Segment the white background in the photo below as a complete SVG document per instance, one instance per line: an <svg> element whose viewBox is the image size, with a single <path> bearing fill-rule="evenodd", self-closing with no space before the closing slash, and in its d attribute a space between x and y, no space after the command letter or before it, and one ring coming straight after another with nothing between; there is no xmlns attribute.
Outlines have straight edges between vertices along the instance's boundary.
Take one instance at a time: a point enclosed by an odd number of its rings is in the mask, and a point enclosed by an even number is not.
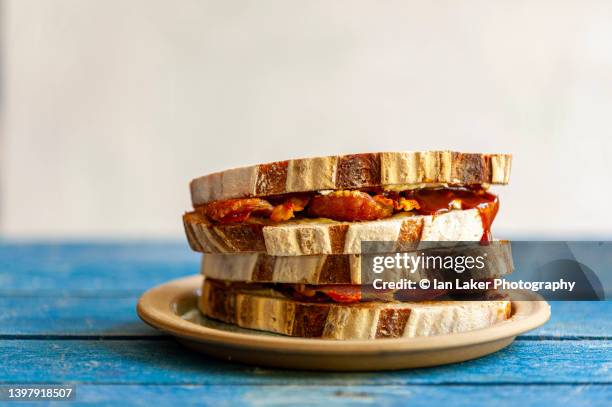
<svg viewBox="0 0 612 407"><path fill-rule="evenodd" d="M188 182L191 178L228 167L295 157L369 151L447 149L481 152L509 152L515 155L510 186L498 188L502 206L493 230L498 237L528 236L583 237L612 235L610 175L612 171L612 1L292 1L10 0L3 3L3 58L0 219L1 235L10 238L172 238L182 236L180 215L189 208Z"/></svg>

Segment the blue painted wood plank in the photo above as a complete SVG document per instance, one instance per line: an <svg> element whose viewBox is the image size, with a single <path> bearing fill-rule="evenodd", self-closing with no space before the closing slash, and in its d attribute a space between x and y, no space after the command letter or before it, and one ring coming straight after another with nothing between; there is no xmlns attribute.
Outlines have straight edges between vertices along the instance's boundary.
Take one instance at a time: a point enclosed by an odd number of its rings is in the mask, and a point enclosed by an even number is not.
<svg viewBox="0 0 612 407"><path fill-rule="evenodd" d="M502 384L612 384L612 341L569 340L553 341L518 341L509 347L495 354L476 360L453 365L409 371L347 374L343 373L295 372L228 363L199 355L183 348L176 342L164 339L152 340L0 340L0 383L76 382L106 384L155 384L290 385L355 385L454 384L470 384L481 385L485 383Z"/></svg>
<svg viewBox="0 0 612 407"><path fill-rule="evenodd" d="M200 256L190 250L185 242L149 243L85 244L0 244L0 295L55 295L68 292L84 295L98 295L102 291L110 291L135 295L151 287L171 279L198 273Z"/></svg>
<svg viewBox="0 0 612 407"><path fill-rule="evenodd" d="M137 297L120 298L41 297L0 297L0 335L30 335L115 336L158 336L163 335L160 331L153 329L141 321L136 314Z"/></svg>
<svg viewBox="0 0 612 407"><path fill-rule="evenodd" d="M363 386L261 386L187 385L183 386L171 385L167 386L151 385L78 385L76 392L76 402L102 406L130 405L148 407L153 403L157 405L252 406L282 406L289 405L293 407L320 405L333 406L355 405L428 407L444 405L500 407L520 405L525 407L551 404L555 405L562 401L564 405L579 406L608 406L612 395L612 386L590 385L571 386L565 385L511 386L479 386L469 385L447 386L426 386L422 385L396 386L367 385ZM31 405L37 407L40 403L20 403L19 406Z"/></svg>
<svg viewBox="0 0 612 407"><path fill-rule="evenodd" d="M530 337L536 337L542 335L556 337L593 337L612 338L612 301L601 301L597 302L587 301L556 301L550 303L551 307L551 317L548 323L526 335Z"/></svg>
<svg viewBox="0 0 612 407"><path fill-rule="evenodd" d="M0 297L0 335L56 335L60 334L73 335L132 335L139 336L160 334L140 321L135 312L137 296L117 297L103 291L99 297L72 297L67 295L46 297ZM556 302L552 304L552 314L551 321L541 328L524 335L528 337L612 337L612 305L612 301L605 302Z"/></svg>

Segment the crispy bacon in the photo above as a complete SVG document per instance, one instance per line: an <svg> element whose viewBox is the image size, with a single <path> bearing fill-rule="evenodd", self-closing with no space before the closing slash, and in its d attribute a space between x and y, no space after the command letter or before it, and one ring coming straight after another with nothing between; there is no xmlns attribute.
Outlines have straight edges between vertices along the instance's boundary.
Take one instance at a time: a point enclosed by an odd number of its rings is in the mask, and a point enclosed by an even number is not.
<svg viewBox="0 0 612 407"><path fill-rule="evenodd" d="M294 218L297 212L305 211L304 217L322 217L342 221L368 221L387 218L398 212L412 212L424 215L433 215L454 210L477 208L481 213L484 228L488 230L496 214L498 204L497 197L483 190L473 190L462 188L439 188L402 191L388 191L372 196L376 191L338 190L324 195L312 192L267 197L263 199L259 198L232 199L212 202L196 209L215 222L225 223L246 221L254 214L274 222L282 222Z"/></svg>
<svg viewBox="0 0 612 407"><path fill-rule="evenodd" d="M304 210L309 201L309 198L303 197L294 196L289 198L281 204L275 206L272 211L270 215L270 219L276 222L285 221L290 219L294 217L294 212L298 212Z"/></svg>
<svg viewBox="0 0 612 407"><path fill-rule="evenodd" d="M321 292L336 302L345 303L353 303L358 302L362 299L361 290L361 286L355 285L325 285L323 286L317 286L312 288L320 292Z"/></svg>
<svg viewBox="0 0 612 407"><path fill-rule="evenodd" d="M381 194L378 194L373 197L373 200L377 202L382 205L386 206L395 207L396 204L394 199L391 198Z"/></svg>
<svg viewBox="0 0 612 407"><path fill-rule="evenodd" d="M416 210L420 209L420 206L418 202L414 199L407 199L403 197L400 197L398 201L394 201L394 207L396 210L400 210L408 212L416 209Z"/></svg>
<svg viewBox="0 0 612 407"><path fill-rule="evenodd" d="M311 285L296 289L300 295L307 297L315 297L316 293L321 293L333 301L341 303L354 303L362 301L418 301L423 301L432 300L445 294L447 290L431 289L425 290L421 289L391 290L378 290L368 285L363 286L357 285L329 285L313 286Z"/></svg>
<svg viewBox="0 0 612 407"><path fill-rule="evenodd" d="M242 222L248 219L254 213L268 214L273 210L273 206L265 200L257 198L249 198L245 199L232 199L212 202L206 205L202 209L203 213L212 220L222 223Z"/></svg>
<svg viewBox="0 0 612 407"><path fill-rule="evenodd" d="M336 220L345 221L374 220L388 217L393 214L393 200L379 195L373 197L364 192L342 190L344 191L335 191L328 194L315 196L311 201L308 207L308 215L316 217L324 217Z"/></svg>

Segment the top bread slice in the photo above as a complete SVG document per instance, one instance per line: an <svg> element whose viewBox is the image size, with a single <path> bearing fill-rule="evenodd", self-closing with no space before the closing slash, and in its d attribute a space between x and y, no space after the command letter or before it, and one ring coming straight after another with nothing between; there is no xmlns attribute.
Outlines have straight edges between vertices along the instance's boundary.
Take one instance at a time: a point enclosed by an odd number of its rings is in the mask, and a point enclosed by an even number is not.
<svg viewBox="0 0 612 407"><path fill-rule="evenodd" d="M397 190L448 185L508 184L511 166L511 154L490 154L464 153L448 151L428 151L426 152L386 152L331 156L289 160L232 169L203 176L192 180L190 186L193 206L198 206L212 201L236 198L259 197L289 193L308 192L326 190L353 189L379 187L386 189Z"/></svg>

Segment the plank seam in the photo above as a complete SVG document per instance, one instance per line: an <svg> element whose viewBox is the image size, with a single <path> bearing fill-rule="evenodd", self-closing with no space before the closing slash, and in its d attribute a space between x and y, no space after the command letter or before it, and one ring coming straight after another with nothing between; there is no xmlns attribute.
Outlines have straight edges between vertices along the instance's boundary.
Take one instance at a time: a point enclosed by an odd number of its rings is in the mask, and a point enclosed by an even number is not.
<svg viewBox="0 0 612 407"><path fill-rule="evenodd" d="M47 335L43 334L24 335L16 334L0 334L0 340L156 340L164 340L169 341L173 338L164 334L154 335L89 335L67 334L51 334Z"/></svg>
<svg viewBox="0 0 612 407"><path fill-rule="evenodd" d="M586 340L603 341L612 340L612 336L599 336L595 335L591 336L587 335L566 335L562 336L546 335L526 335L522 336L519 336L514 339L524 341L563 341L582 340Z"/></svg>
<svg viewBox="0 0 612 407"><path fill-rule="evenodd" d="M176 382L172 383L164 382L104 382L74 381L30 382L0 381L0 385L26 384L31 386L36 384L43 385L65 384L84 385L119 386L129 386L133 385L146 386L246 386L279 387L283 386L302 387L336 387L340 385L346 386L346 383L342 381L335 382L327 380L323 382L302 383L298 385L291 383L261 383L257 382L247 383L236 383L232 382L218 383L194 382ZM388 387L395 387L408 385L423 386L447 386L451 387L472 386L484 387L491 386L518 386L522 387L531 386L535 387L548 386L611 386L612 382L605 381L599 382L485 382L415 382L408 381L400 383L387 383L383 384L373 383L366 383L354 385L356 387L365 386ZM328 374L335 374L339 372L323 372L323 375ZM355 373L341 373L351 375L356 374L360 374L360 371ZM296 370L292 372L300 372Z"/></svg>
<svg viewBox="0 0 612 407"><path fill-rule="evenodd" d="M157 335L137 334L132 335L130 334L0 334L0 340L101 340L105 339L112 340L159 340L163 339L168 340L172 340L172 336L161 333ZM528 336L518 336L515 340L522 341L611 341L612 337L608 336L589 336L585 335L577 336L563 336L559 337L550 335L534 336L526 335Z"/></svg>

